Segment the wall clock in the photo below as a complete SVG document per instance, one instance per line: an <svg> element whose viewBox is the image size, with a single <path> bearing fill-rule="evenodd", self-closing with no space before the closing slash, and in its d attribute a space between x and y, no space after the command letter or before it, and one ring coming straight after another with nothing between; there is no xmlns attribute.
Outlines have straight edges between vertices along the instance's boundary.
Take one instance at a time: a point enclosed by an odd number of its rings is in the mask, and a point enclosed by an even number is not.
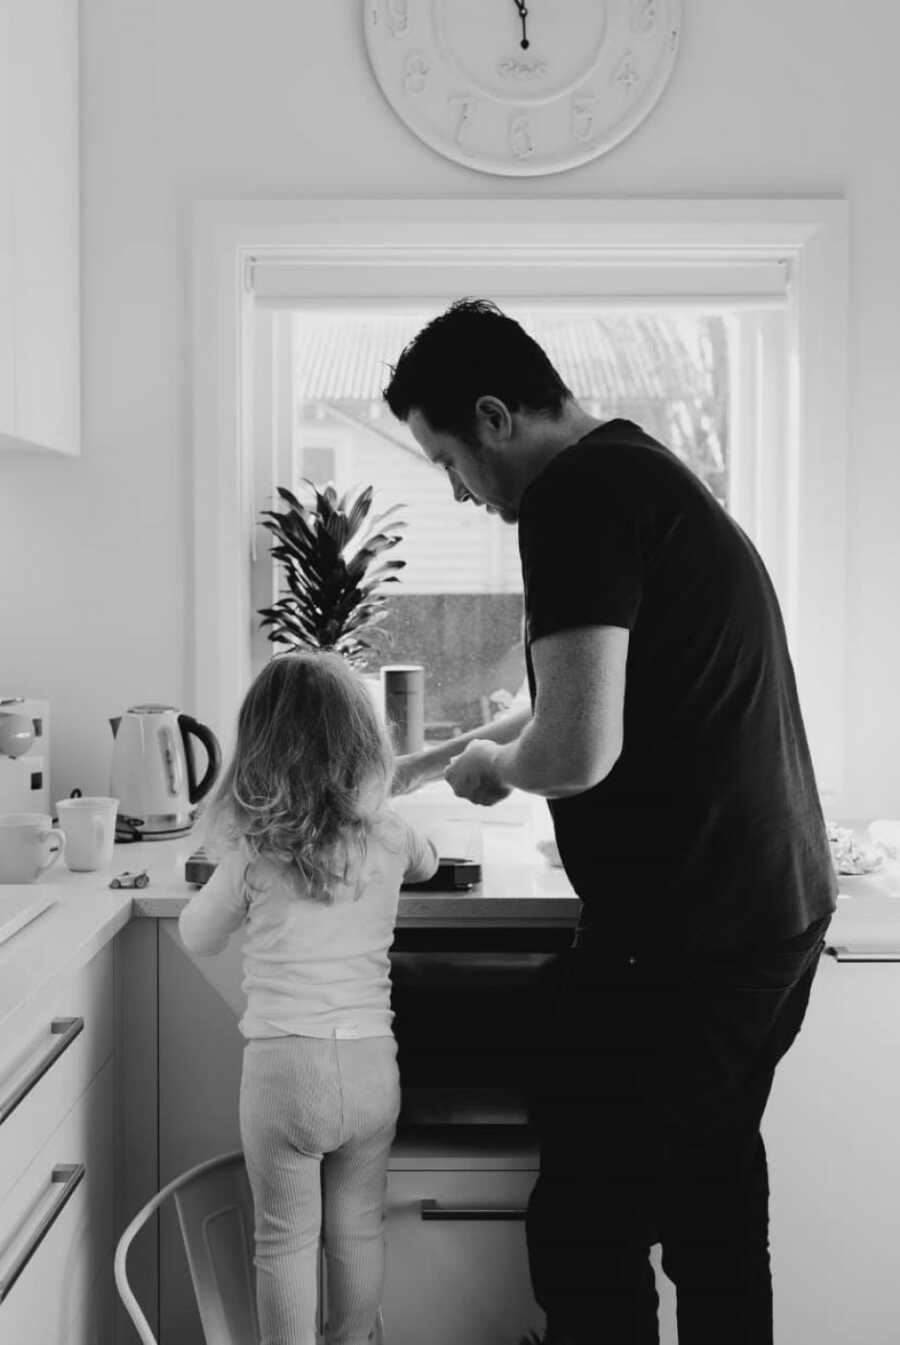
<svg viewBox="0 0 900 1345"><path fill-rule="evenodd" d="M639 125L659 99L674 65L680 33L680 0L364 0L365 31L370 60L379 85L396 113L430 148L469 167L496 174L538 175L575 167L609 150Z"/></svg>

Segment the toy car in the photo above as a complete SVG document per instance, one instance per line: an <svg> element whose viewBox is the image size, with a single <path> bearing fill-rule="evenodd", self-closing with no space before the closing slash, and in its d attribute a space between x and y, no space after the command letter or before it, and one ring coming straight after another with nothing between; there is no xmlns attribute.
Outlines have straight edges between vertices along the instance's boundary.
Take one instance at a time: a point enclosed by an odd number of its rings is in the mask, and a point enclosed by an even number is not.
<svg viewBox="0 0 900 1345"><path fill-rule="evenodd" d="M108 885L111 889L133 888L146 888L149 884L149 876L147 870L137 872L126 871L113 878Z"/></svg>

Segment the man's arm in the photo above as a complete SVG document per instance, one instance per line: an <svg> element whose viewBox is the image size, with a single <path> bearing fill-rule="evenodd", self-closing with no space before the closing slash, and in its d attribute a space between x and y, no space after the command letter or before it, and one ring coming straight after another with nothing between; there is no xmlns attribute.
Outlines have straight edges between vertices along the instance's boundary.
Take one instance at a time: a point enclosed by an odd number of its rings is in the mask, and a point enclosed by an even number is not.
<svg viewBox="0 0 900 1345"><path fill-rule="evenodd" d="M531 649L536 685L534 716L516 739L500 747L471 747L448 769L447 778L456 792L477 802L489 802L498 789L516 788L551 799L581 793L594 786L609 773L622 751L625 683L629 630L616 626L594 626L563 631L537 639Z"/></svg>
<svg viewBox="0 0 900 1345"><path fill-rule="evenodd" d="M472 740L484 740L498 744L510 743L519 736L532 717L530 706L526 705L475 729L449 740L432 745L414 754L398 757L391 792L395 795L412 791L428 781L442 777L452 758L458 756Z"/></svg>

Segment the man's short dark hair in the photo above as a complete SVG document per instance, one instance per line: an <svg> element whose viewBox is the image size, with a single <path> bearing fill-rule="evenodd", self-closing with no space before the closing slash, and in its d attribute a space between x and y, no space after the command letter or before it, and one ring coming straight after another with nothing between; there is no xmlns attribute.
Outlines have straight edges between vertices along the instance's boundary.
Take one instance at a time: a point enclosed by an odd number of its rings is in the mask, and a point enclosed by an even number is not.
<svg viewBox="0 0 900 1345"><path fill-rule="evenodd" d="M424 327L402 351L383 395L395 417L405 422L414 408L420 410L431 428L471 442L474 435L475 404L482 395L496 396L512 411L529 410L556 418L572 395L539 344L489 299L460 299Z"/></svg>

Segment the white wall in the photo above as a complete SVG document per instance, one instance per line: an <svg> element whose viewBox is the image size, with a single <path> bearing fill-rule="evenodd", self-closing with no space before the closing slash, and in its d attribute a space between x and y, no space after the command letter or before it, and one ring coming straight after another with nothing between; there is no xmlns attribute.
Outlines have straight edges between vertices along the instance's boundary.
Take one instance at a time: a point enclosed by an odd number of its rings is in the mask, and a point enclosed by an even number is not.
<svg viewBox="0 0 900 1345"><path fill-rule="evenodd" d="M848 196L852 226L850 366L852 433L849 497L848 755L842 814L900 815L900 633L896 577L900 575L900 457L894 444L900 417L900 249L900 180L895 159L900 90L895 74L900 12L887 0L852 11L844 0L686 0L683 44L671 83L649 120L616 149L580 169L542 179L491 178L441 159L410 134L384 102L369 73L357 0L82 0L85 448L80 462L19 453L0 458L0 630L0 693L49 696L54 716L53 786L57 798L77 783L90 790L106 788L109 748L106 718L136 699L171 699L202 718L204 706L184 703L187 676L190 353L187 304L189 213L194 198L341 196Z"/></svg>

